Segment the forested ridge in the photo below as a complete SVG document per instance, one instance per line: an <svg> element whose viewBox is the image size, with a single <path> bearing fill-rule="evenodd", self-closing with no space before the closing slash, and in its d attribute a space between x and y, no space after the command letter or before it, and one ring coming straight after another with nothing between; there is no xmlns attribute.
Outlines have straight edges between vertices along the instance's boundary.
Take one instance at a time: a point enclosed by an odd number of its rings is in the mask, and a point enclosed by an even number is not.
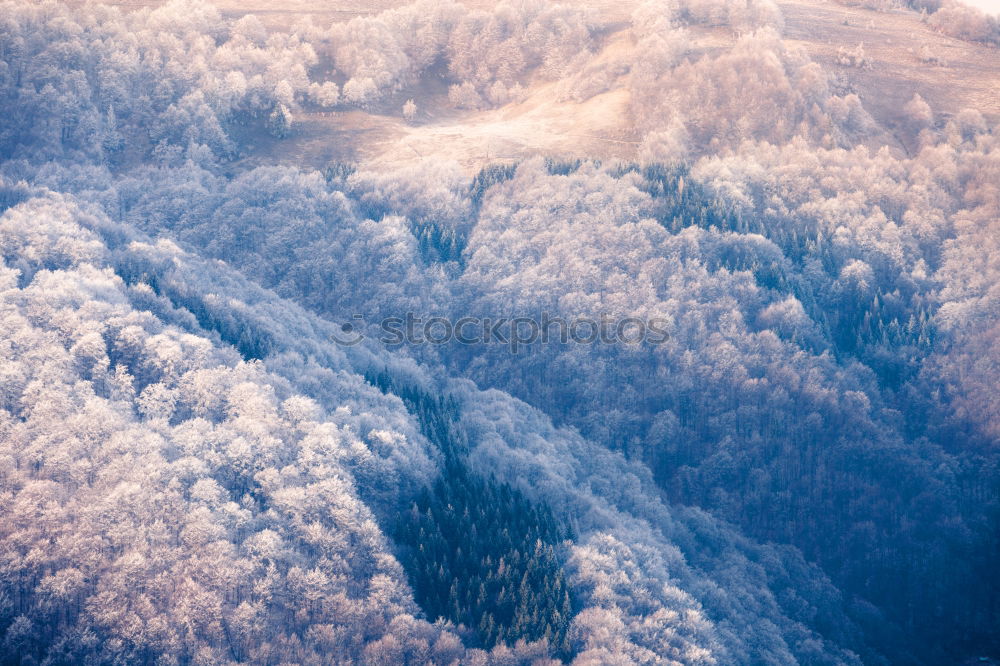
<svg viewBox="0 0 1000 666"><path fill-rule="evenodd" d="M631 48L611 62L600 50L609 28L585 8L532 0L482 10L427 0L350 21L273 30L251 15L232 19L202 1L176 0L153 10L38 2L0 4L0 450L0 663L428 663L937 664L1000 655L1000 480L996 386L1000 385L1000 133L977 109L943 115L915 95L900 122L912 154L872 146L883 132L860 98L782 37L782 14L771 2L639 2L628 26ZM470 113L522 103L538 85L570 104L622 89L642 143L633 161L541 155L488 164L474 173L436 156L406 167L334 160L323 170L245 162L258 145L294 137L297 114L323 109L388 115L433 79L447 113ZM661 321L669 336L663 344L487 344L382 344L380 321L410 313L428 317L611 317ZM933 28L987 43L995 25L949 3L929 16ZM702 26L738 31L731 47L698 52L689 30ZM339 345L347 329L365 336L357 345Z"/></svg>

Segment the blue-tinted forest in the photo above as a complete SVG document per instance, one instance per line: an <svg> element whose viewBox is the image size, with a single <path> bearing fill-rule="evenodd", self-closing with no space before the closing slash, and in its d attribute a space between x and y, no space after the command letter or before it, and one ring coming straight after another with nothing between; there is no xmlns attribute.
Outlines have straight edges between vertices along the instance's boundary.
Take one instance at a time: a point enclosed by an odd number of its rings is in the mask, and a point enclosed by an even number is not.
<svg viewBox="0 0 1000 666"><path fill-rule="evenodd" d="M610 28L581 7L526 0L486 10L428 0L348 21L275 29L192 0L176 0L153 10L41 2L0 4L0 626L2 664L654 664L937 664L1000 656L1000 132L975 108L942 115L916 94L900 120L906 151L872 147L883 130L858 96L782 38L783 14L772 2L643 2L629 20L632 48L620 63L596 58ZM535 86L553 86L562 101L582 103L623 84L642 148L627 160L538 153L467 168L440 155L390 167L360 159L331 159L319 169L260 156L295 140L300 115L330 111L347 124L356 112L422 119L420 91L436 85L448 113L484 113L528 100ZM662 323L665 342L590 344L383 344L379 322L408 313L429 317L629 318ZM995 42L996 20L949 5L927 8L931 27L957 39ZM731 49L696 52L691 31L705 25L738 34ZM340 345L346 330L362 334L360 344Z"/></svg>

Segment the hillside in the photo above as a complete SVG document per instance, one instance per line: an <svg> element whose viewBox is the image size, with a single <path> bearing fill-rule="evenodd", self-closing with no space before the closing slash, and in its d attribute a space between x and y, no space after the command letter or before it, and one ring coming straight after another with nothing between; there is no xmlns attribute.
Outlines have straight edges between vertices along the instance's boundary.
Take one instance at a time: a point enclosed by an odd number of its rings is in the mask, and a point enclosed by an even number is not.
<svg viewBox="0 0 1000 666"><path fill-rule="evenodd" d="M491 161L521 158L539 153L564 158L637 159L642 137L630 113L626 66L607 91L580 103L560 97L557 83L542 81L528 88L525 101L478 113L458 112L448 104L447 87L430 74L411 95L396 95L371 112L303 111L297 114L295 135L275 146L265 138L246 165L283 164L322 169L331 161L373 161L405 166L429 157L459 161L471 174ZM975 108L993 123L1000 119L1000 98L997 94L1000 51L996 48L947 36L932 28L912 9L881 11L824 0L777 2L784 22L783 39L791 47L799 47L830 74L839 90L856 93L883 131L868 142L873 148L883 145L904 153L915 149L915 138L905 125L902 110L916 92L945 119L965 108ZM371 16L404 3L399 1L359 2L335 0L318 9L313 2L282 3L280 8L262 0L256 3L216 3L225 16L256 15L269 27L287 29L304 18L318 24ZM598 48L582 67L627 61L637 41L628 19L641 1L604 2L593 0L585 5L602 28ZM692 26L688 58L733 47L737 34L732 28ZM863 68L837 64L838 49L862 45L867 61ZM403 103L412 96L421 110L418 123L406 123L399 114ZM110 3L124 8L153 7L163 3ZM491 4L464 0L463 5L482 10ZM933 63L921 59L932 53Z"/></svg>
<svg viewBox="0 0 1000 666"><path fill-rule="evenodd" d="M813 0L635 0L558 4L546 0L287 3L173 0L163 3L0 2L0 436L0 664L109 663L176 664L938 664L1000 659L1000 405L1000 22L958 4L873 8Z"/></svg>

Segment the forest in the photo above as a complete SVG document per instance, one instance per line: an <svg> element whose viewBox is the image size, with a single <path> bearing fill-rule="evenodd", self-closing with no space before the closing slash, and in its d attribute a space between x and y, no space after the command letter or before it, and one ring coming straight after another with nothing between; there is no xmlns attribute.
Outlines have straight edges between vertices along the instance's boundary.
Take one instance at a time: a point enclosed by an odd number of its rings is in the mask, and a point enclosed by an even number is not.
<svg viewBox="0 0 1000 666"><path fill-rule="evenodd" d="M483 9L449 0L424 0L325 24L305 19L285 29L196 0L174 0L152 7L5 0L0 5L0 566L0 664L859 664L935 664L1000 658L1000 125L987 108L942 112L938 100L914 93L890 128L859 92L828 66L785 37L786 18L771 0L653 0L631 3L625 29L585 3L518 0ZM338 157L315 169L265 151L293 144L316 114L329 114L346 135L360 116L391 117L418 132L432 117L476 119L534 103L540 91L569 106L623 94L637 150L626 158L536 153L469 166L445 155L419 155L407 165ZM666 342L605 345L533 341L517 352L497 344L383 344L379 322L410 313L439 318L560 317L665 322ZM929 31L988 50L1000 44L998 19L952 1L868 9L917 15ZM628 49L608 48L614 30L627 30ZM359 344L338 344L347 330L360 332ZM705 49L703 34L732 41Z"/></svg>

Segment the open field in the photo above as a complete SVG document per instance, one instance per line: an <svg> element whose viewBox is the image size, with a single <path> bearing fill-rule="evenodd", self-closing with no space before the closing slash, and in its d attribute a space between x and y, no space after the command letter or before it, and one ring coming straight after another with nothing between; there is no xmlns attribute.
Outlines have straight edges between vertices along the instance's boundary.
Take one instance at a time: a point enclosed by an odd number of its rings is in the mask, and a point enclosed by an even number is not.
<svg viewBox="0 0 1000 666"><path fill-rule="evenodd" d="M880 12L817 0L779 1L786 23L784 37L786 42L802 45L812 59L831 71L841 71L845 83L860 95L866 108L884 126L892 128L898 121L902 107L917 92L930 103L935 112L949 115L968 107L977 109L994 122L1000 119L1000 49L959 40L939 34L922 23L918 14L911 11ZM871 62L870 68L845 68L834 63L838 48L842 46L852 47L860 43ZM942 64L934 65L920 62L920 51L926 45Z"/></svg>

